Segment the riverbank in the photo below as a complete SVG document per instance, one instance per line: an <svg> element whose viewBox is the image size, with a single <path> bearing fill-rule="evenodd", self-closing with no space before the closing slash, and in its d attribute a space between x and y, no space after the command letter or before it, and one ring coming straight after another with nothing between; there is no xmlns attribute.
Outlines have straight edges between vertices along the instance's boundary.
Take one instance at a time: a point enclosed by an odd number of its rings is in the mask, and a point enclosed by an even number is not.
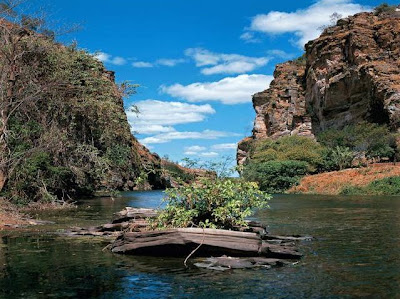
<svg viewBox="0 0 400 299"><path fill-rule="evenodd" d="M32 203L28 205L23 207L19 207L9 202L3 198L0 198L0 231L5 230L13 230L23 228L30 226L34 226L38 225L49 224L49 221L39 220L37 219L40 213L45 211L58 212L58 211L63 212L67 210L76 209L77 207L76 205L68 203L61 204L55 203Z"/></svg>
<svg viewBox="0 0 400 299"><path fill-rule="evenodd" d="M295 186L288 190L288 193L303 194L319 194L328 195L351 194L347 191L356 188L358 191L366 189L370 184L387 178L400 176L400 165L375 165L375 166L337 171L330 172L306 176L301 179L299 185Z"/></svg>
<svg viewBox="0 0 400 299"><path fill-rule="evenodd" d="M13 205L1 198L0 199L0 231L3 230L7 229L8 230L20 225L28 225L28 221L26 218L26 216L19 212L17 208Z"/></svg>

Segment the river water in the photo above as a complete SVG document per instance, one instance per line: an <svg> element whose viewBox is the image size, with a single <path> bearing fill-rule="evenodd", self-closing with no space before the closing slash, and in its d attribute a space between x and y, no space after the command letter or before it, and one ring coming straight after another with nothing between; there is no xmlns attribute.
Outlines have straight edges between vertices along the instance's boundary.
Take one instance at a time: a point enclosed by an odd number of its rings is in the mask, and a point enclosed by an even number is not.
<svg viewBox="0 0 400 299"><path fill-rule="evenodd" d="M113 213L127 206L140 207L158 207L162 195L160 191L123 193L123 197L113 200L106 198L81 201L78 210L70 212L62 218L46 215L46 219L57 220L57 224L25 232L4 233L0 239L0 298L213 298L348 298L358 297L391 298L400 297L400 197L357 197L278 195L270 202L271 209L258 211L254 218L268 224L270 233L289 234L312 235L317 239L300 243L299 247L305 256L298 264L282 268L241 270L218 272L193 267L185 268L182 259L121 256L102 250L107 243L89 238L68 238L55 234L70 226L85 226L101 224L109 221Z"/></svg>

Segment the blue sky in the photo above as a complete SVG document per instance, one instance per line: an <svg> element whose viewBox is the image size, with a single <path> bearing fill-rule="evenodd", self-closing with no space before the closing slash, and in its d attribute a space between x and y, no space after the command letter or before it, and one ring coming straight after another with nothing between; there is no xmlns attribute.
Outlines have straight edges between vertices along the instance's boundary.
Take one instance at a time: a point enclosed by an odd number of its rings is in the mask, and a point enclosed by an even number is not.
<svg viewBox="0 0 400 299"><path fill-rule="evenodd" d="M237 142L244 137L251 135L252 123L254 116L251 100L251 95L268 87L276 64L301 55L303 42L318 36L320 26L329 24L332 13L337 12L344 16L376 6L380 1L325 0L317 1L215 0L68 0L36 0L36 6L42 6L48 13L48 19L59 24L82 24L82 30L58 38L64 42L77 41L78 46L98 55L108 69L115 71L118 82L127 80L140 85L138 93L125 101L125 105L137 104L141 112L138 117L127 112L136 137L161 156L168 155L172 160L179 161L184 157L199 158L204 160L221 158L224 154L234 157ZM387 2L395 5L395 0Z"/></svg>

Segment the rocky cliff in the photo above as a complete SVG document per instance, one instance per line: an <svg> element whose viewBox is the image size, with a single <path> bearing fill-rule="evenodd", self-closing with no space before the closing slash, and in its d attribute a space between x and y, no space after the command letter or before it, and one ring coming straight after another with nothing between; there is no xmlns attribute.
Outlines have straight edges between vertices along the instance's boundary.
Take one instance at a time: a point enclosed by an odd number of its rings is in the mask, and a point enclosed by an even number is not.
<svg viewBox="0 0 400 299"><path fill-rule="evenodd" d="M272 83L268 89L253 96L253 104L256 114L252 138L238 143L238 163L243 163L246 158L246 145L252 140L268 138L278 138L285 135L301 135L313 138L315 134L330 128L342 128L347 125L364 121L388 125L394 131L399 129L400 113L400 19L398 11L390 14L361 13L338 21L336 26L326 28L320 37L306 44L304 62L300 59L277 65Z"/></svg>

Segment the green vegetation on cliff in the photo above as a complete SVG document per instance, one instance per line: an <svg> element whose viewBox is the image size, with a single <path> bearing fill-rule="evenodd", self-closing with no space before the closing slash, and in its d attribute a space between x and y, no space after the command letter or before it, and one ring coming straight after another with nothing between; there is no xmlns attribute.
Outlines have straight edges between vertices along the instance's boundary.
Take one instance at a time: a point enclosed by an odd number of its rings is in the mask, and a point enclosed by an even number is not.
<svg viewBox="0 0 400 299"><path fill-rule="evenodd" d="M26 203L32 201L51 201L66 200L77 195L88 194L99 188L120 189L133 187L135 178L143 171L138 142L132 137L123 107L122 97L129 87L125 84L118 86L114 83L113 73L106 71L102 63L85 51L77 49L74 45L64 46L54 42L52 37L32 31L34 27L22 17L18 24L8 22L4 16L0 21L0 65L2 72L0 80L0 191L2 195L17 203ZM11 12L2 10L4 15Z"/></svg>

